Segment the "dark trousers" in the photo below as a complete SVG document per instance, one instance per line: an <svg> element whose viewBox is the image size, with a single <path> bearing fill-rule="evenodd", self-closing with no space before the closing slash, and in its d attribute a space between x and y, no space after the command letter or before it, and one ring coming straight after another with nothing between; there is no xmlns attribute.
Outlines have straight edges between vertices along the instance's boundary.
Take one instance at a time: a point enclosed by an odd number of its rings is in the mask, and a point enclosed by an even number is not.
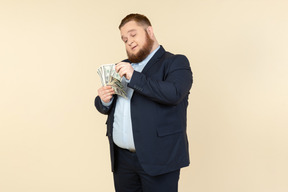
<svg viewBox="0 0 288 192"><path fill-rule="evenodd" d="M139 163L137 156L137 152L135 153L129 151L115 146L115 154L116 166L113 174L114 178L114 183L116 192L178 192L178 184L180 172L180 169L172 172L156 176L151 176L146 174Z"/></svg>

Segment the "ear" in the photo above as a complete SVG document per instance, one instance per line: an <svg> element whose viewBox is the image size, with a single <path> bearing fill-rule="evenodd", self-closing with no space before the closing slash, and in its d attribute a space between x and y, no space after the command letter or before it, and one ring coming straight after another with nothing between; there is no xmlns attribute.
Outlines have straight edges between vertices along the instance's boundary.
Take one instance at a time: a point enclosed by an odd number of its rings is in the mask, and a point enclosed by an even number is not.
<svg viewBox="0 0 288 192"><path fill-rule="evenodd" d="M146 29L148 34L150 37L151 38L155 37L154 36L154 34L152 26L148 26Z"/></svg>

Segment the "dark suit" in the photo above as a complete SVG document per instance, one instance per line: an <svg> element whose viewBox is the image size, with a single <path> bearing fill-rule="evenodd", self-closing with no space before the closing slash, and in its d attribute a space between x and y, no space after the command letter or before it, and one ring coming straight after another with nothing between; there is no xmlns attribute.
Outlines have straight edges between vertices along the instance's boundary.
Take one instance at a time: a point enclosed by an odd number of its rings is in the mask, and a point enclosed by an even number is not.
<svg viewBox="0 0 288 192"><path fill-rule="evenodd" d="M146 173L153 176L170 172L189 165L189 156L188 143L186 131L186 124L188 100L189 91L192 85L192 73L189 62L185 56L181 55L174 55L168 52L161 46L144 68L142 72L134 71L133 75L128 86L135 90L131 99L131 114L133 133L137 156L141 165ZM113 124L115 107L117 96L115 96L113 102L109 108L103 106L98 95L95 100L95 105L99 112L104 114L108 114L107 125L107 135L109 139L112 165L112 170L114 170L114 147L112 135Z"/></svg>

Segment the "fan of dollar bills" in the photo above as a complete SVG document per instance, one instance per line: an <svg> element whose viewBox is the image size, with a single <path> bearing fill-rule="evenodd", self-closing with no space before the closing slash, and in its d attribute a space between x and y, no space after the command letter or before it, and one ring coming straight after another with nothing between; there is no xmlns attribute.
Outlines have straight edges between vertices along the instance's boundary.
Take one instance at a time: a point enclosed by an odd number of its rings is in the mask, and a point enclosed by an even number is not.
<svg viewBox="0 0 288 192"><path fill-rule="evenodd" d="M121 83L122 78L120 76L116 71L115 68L115 64L106 64L100 66L97 71L101 79L102 86L106 86L108 85L112 87L116 94L121 96L125 98L127 98L127 95L122 84Z"/></svg>

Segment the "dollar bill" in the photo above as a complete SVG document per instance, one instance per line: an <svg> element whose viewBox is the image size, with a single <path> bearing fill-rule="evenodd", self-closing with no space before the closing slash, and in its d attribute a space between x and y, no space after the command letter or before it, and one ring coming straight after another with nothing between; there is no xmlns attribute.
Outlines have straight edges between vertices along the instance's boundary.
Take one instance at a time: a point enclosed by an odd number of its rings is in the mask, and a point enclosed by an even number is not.
<svg viewBox="0 0 288 192"><path fill-rule="evenodd" d="M121 76L116 72L115 68L115 64L104 64L106 65L102 65L98 68L97 72L101 80L102 87L108 85L112 87L116 94L121 96L125 98L127 98L127 94L124 89L124 87L121 82L122 80Z"/></svg>

